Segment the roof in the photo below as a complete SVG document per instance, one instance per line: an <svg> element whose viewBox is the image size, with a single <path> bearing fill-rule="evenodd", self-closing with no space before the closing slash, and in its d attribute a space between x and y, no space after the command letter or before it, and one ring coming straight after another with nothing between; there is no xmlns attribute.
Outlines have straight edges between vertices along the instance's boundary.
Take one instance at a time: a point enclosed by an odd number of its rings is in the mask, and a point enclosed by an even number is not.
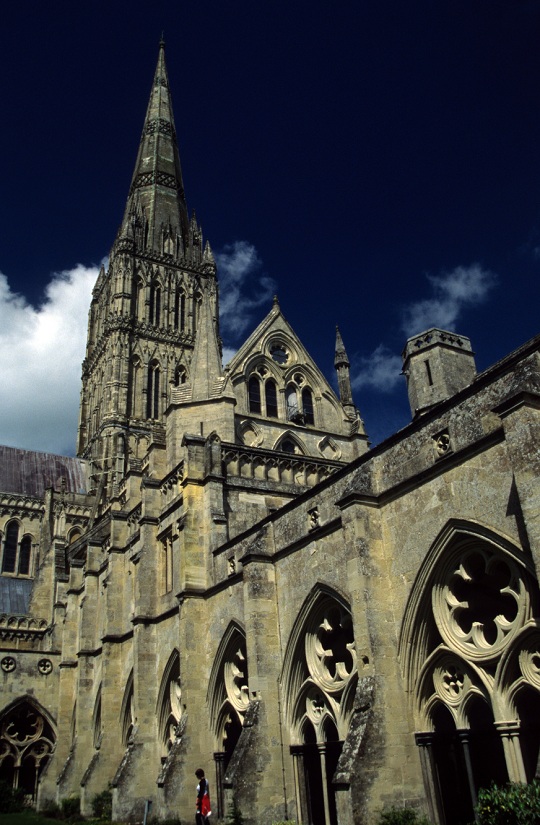
<svg viewBox="0 0 540 825"><path fill-rule="evenodd" d="M17 493L38 498L42 497L46 489L52 487L56 490L61 490L64 478L64 490L68 493L86 493L86 483L84 463L81 459L27 450L0 445L0 492Z"/></svg>

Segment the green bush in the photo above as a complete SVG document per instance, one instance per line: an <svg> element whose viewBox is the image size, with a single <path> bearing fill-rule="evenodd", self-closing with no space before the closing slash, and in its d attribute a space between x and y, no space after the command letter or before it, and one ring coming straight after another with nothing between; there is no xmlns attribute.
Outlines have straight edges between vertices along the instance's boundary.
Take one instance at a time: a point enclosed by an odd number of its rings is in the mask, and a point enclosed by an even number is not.
<svg viewBox="0 0 540 825"><path fill-rule="evenodd" d="M296 825L296 822L293 820L282 820L274 822L273 821L272 825Z"/></svg>
<svg viewBox="0 0 540 825"><path fill-rule="evenodd" d="M24 789L14 789L11 784L3 780L0 780L0 813L14 813L22 811L24 808L24 801L25 793Z"/></svg>
<svg viewBox="0 0 540 825"><path fill-rule="evenodd" d="M80 797L69 797L61 800L62 818L66 820L76 820L80 819Z"/></svg>
<svg viewBox="0 0 540 825"><path fill-rule="evenodd" d="M111 821L112 817L112 792L109 790L105 790L94 796L92 800L92 810L95 817L100 820Z"/></svg>
<svg viewBox="0 0 540 825"><path fill-rule="evenodd" d="M502 787L492 784L489 788L480 790L478 797L478 804L476 810L478 825L537 825L540 821L540 782L535 780L529 785L514 783L510 783Z"/></svg>
<svg viewBox="0 0 540 825"><path fill-rule="evenodd" d="M62 810L58 804L53 799L49 799L44 801L40 808L40 814L47 818L52 819L63 819L63 814Z"/></svg>
<svg viewBox="0 0 540 825"><path fill-rule="evenodd" d="M419 814L415 809L409 808L402 808L392 807L379 815L378 825L430 825L429 820L424 816Z"/></svg>

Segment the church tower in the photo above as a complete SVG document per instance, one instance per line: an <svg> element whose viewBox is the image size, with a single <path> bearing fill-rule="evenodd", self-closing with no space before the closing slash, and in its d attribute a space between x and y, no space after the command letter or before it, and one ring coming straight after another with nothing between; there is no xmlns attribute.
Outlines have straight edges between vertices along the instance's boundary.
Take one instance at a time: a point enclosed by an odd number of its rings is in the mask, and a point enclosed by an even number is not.
<svg viewBox="0 0 540 825"><path fill-rule="evenodd" d="M94 481L113 483L125 472L128 459L134 466L143 458L150 441L162 438L165 415L172 388L191 380L190 367L203 300L207 303L218 339L217 285L215 264L209 244L205 245L194 213L189 217L185 196L165 59L164 43L160 42L158 60L131 184L122 222L110 254L108 270L102 268L94 288L90 310L86 355L83 365L78 445L78 455L89 460Z"/></svg>

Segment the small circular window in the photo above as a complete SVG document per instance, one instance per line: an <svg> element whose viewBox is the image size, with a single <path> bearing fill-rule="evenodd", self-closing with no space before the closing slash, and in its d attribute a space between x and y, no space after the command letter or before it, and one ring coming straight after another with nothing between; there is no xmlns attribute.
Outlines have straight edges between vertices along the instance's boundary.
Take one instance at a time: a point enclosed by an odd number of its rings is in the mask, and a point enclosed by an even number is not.
<svg viewBox="0 0 540 825"><path fill-rule="evenodd" d="M271 347L270 353L273 360L280 365L286 364L289 358L289 354L285 348L282 344L276 344Z"/></svg>

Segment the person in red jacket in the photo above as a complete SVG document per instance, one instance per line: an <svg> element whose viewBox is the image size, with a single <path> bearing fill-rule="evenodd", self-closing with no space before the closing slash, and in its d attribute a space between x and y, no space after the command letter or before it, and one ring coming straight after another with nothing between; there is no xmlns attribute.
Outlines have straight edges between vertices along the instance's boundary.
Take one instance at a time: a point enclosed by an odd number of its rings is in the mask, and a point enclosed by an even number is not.
<svg viewBox="0 0 540 825"><path fill-rule="evenodd" d="M200 768L196 770L195 774L199 781L197 787L196 814L196 825L207 825L211 811L208 780L206 780L204 770Z"/></svg>

